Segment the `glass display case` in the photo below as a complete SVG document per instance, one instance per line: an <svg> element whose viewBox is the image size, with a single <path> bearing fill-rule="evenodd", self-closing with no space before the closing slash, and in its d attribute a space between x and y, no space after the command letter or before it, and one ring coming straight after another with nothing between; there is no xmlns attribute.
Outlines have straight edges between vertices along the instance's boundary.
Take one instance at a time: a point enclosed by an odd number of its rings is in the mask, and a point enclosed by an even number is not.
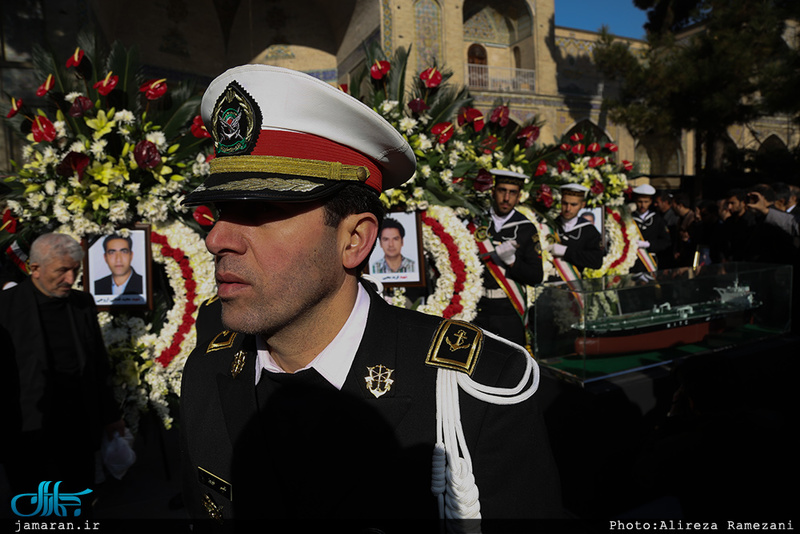
<svg viewBox="0 0 800 534"><path fill-rule="evenodd" d="M664 364L678 358L756 341L788 332L791 322L791 298L792 266L750 263L724 263L693 270L688 268L578 280L568 285L562 282L546 283L538 286L533 315L534 353L538 362L566 378L585 383Z"/></svg>

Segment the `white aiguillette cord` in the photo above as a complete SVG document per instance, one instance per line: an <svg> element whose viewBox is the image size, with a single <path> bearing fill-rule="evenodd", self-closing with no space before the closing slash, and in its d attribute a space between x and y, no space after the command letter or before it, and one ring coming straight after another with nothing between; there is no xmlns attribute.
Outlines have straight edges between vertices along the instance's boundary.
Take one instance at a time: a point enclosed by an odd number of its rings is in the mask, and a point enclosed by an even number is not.
<svg viewBox="0 0 800 534"><path fill-rule="evenodd" d="M472 462L461 423L458 395L459 386L468 394L477 399L494 405L508 405L520 403L531 397L539 387L539 366L523 347L485 331L484 334L516 349L526 360L526 368L520 381L514 388L500 388L479 384L465 373L441 368L437 370L437 441L433 453L432 490L439 503L439 515L441 519L452 520L465 519L480 520L480 510L479 493L472 470ZM479 532L479 521L471 521L461 525L473 532ZM457 525L448 523L451 528Z"/></svg>

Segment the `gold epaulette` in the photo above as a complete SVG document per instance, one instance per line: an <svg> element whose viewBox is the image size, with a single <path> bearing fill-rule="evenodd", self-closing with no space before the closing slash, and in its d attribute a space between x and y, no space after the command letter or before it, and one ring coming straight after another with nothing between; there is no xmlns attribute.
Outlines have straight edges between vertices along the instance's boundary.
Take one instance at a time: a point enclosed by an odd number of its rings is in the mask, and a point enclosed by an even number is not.
<svg viewBox="0 0 800 534"><path fill-rule="evenodd" d="M453 320L444 320L440 324L435 334L426 359L426 364L431 366L459 371L472 376L483 347L483 333L478 327L465 322Z"/></svg>

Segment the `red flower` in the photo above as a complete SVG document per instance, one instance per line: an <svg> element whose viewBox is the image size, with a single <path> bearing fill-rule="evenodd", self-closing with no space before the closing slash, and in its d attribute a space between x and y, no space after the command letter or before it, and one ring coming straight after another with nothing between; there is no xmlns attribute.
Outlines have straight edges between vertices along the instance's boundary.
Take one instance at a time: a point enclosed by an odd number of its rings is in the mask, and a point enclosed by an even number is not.
<svg viewBox="0 0 800 534"><path fill-rule="evenodd" d="M474 108L462 107L459 112L458 117L458 124L461 126L466 123L472 123L475 132L479 132L484 127L484 118L481 112Z"/></svg>
<svg viewBox="0 0 800 534"><path fill-rule="evenodd" d="M611 152L617 152L618 150L618 146L612 143L607 143L604 145L604 149L605 148Z"/></svg>
<svg viewBox="0 0 800 534"><path fill-rule="evenodd" d="M494 123L498 123L501 127L505 127L509 121L509 110L508 106L497 106L493 111L490 118L490 122Z"/></svg>
<svg viewBox="0 0 800 534"><path fill-rule="evenodd" d="M81 117L89 110L94 106L94 103L88 98L84 96L78 96L73 102L69 110L68 109L68 114L70 117L77 118Z"/></svg>
<svg viewBox="0 0 800 534"><path fill-rule="evenodd" d="M598 152L600 150L600 146L599 144L595 142L596 143L590 143L587 147L587 151L594 153Z"/></svg>
<svg viewBox="0 0 800 534"><path fill-rule="evenodd" d="M480 146L485 154L489 154L495 150L498 143L498 138L493 135L489 135L480 142Z"/></svg>
<svg viewBox="0 0 800 534"><path fill-rule="evenodd" d="M103 80L97 82L92 86L103 96L108 95L116 86L119 80L119 77L115 75L110 71Z"/></svg>
<svg viewBox="0 0 800 534"><path fill-rule="evenodd" d="M408 102L408 106L411 111L415 113L420 113L430 108L425 101L420 98L416 98Z"/></svg>
<svg viewBox="0 0 800 534"><path fill-rule="evenodd" d="M581 133L577 133L577 132L570 136L570 138L571 140L576 142L580 141L584 139L584 137Z"/></svg>
<svg viewBox="0 0 800 534"><path fill-rule="evenodd" d="M452 136L454 132L453 124L449 122L443 122L435 125L431 128L431 133L438 136L438 142L442 144L446 143Z"/></svg>
<svg viewBox="0 0 800 534"><path fill-rule="evenodd" d="M590 190L592 194L597 195L598 195L602 194L605 188L603 183L599 180L595 180L595 181Z"/></svg>
<svg viewBox="0 0 800 534"><path fill-rule="evenodd" d="M4 230L11 234L16 233L17 227L17 219L13 217L10 210L6 209L3 215L2 224L0 227L0 231Z"/></svg>
<svg viewBox="0 0 800 534"><path fill-rule="evenodd" d="M79 48L81 47L76 47L74 53L70 56L66 62L66 66L67 68L79 66L84 56L84 51Z"/></svg>
<svg viewBox="0 0 800 534"><path fill-rule="evenodd" d="M585 150L585 146L583 144L579 143L579 144L573 146L571 151L575 154L580 155L584 154Z"/></svg>
<svg viewBox="0 0 800 534"><path fill-rule="evenodd" d="M37 116L34 120L31 130L35 142L39 142L43 140L51 142L56 138L56 131L54 126L50 120L43 116Z"/></svg>
<svg viewBox="0 0 800 534"><path fill-rule="evenodd" d="M492 174L488 171L484 169L480 169L473 183L474 190L481 192L486 191L492 187L493 183L493 178Z"/></svg>
<svg viewBox="0 0 800 534"><path fill-rule="evenodd" d="M139 92L143 92L148 100L156 100L162 97L166 92L168 88L166 83L166 79L154 79L146 82L140 86Z"/></svg>
<svg viewBox="0 0 800 534"><path fill-rule="evenodd" d="M622 162L622 166L624 170L628 171L632 171L633 169L633 164L630 162L626 160L623 160Z"/></svg>
<svg viewBox="0 0 800 534"><path fill-rule="evenodd" d="M530 148L535 143L539 136L540 132L539 127L534 125L530 125L522 129L517 136L517 139L525 139L524 144L526 148Z"/></svg>
<svg viewBox="0 0 800 534"><path fill-rule="evenodd" d="M91 161L88 155L82 153L70 151L56 168L57 175L68 177L77 174L78 178L82 178L85 170Z"/></svg>
<svg viewBox="0 0 800 534"><path fill-rule="evenodd" d="M376 60L374 64L370 68L370 74L373 79L377 80L381 80L387 75L390 70L391 66L389 62L384 60Z"/></svg>
<svg viewBox="0 0 800 534"><path fill-rule="evenodd" d="M543 161L540 161L535 172L535 176L539 176L543 175L547 172L548 168L546 162L542 160Z"/></svg>
<svg viewBox="0 0 800 534"><path fill-rule="evenodd" d="M11 118L16 115L21 108L23 104L23 99L18 100L12 97L11 102L11 108L7 114L5 118Z"/></svg>
<svg viewBox="0 0 800 534"><path fill-rule="evenodd" d="M206 206L200 206L194 210L193 214L193 218L202 226L211 226L214 224L215 220L210 209Z"/></svg>
<svg viewBox="0 0 800 534"><path fill-rule="evenodd" d="M204 124L201 116L198 115L194 117L191 127L191 132L194 137L199 138L208 138L212 136L208 131Z"/></svg>
<svg viewBox="0 0 800 534"><path fill-rule="evenodd" d="M605 158L597 156L593 157L591 157L588 161L588 166L592 168L598 167L606 163L606 162Z"/></svg>
<svg viewBox="0 0 800 534"><path fill-rule="evenodd" d="M538 191L537 197L537 201L543 204L546 208L550 208L553 205L554 201L551 188L546 184L542 184Z"/></svg>
<svg viewBox="0 0 800 534"><path fill-rule="evenodd" d="M349 86L347 85L349 84L340 84L340 88L344 93L348 93Z"/></svg>
<svg viewBox="0 0 800 534"><path fill-rule="evenodd" d="M570 152L573 146L567 143L562 143L559 147L559 149L565 152Z"/></svg>
<svg viewBox="0 0 800 534"><path fill-rule="evenodd" d="M134 159L139 167L149 169L155 168L161 164L161 157L155 144L149 141L143 140L138 142L134 149Z"/></svg>
<svg viewBox="0 0 800 534"><path fill-rule="evenodd" d="M565 159L559 159L556 164L557 166L557 171L558 173L562 173L570 170L571 169L571 165L569 161Z"/></svg>
<svg viewBox="0 0 800 534"><path fill-rule="evenodd" d="M54 78L52 74L48 74L48 75L44 83L37 89L36 94L39 98L45 95L53 88L54 84Z"/></svg>
<svg viewBox="0 0 800 534"><path fill-rule="evenodd" d="M442 80L442 75L440 71L434 67L425 70L420 73L420 79L424 82L425 87L430 88L436 88L441 84Z"/></svg>

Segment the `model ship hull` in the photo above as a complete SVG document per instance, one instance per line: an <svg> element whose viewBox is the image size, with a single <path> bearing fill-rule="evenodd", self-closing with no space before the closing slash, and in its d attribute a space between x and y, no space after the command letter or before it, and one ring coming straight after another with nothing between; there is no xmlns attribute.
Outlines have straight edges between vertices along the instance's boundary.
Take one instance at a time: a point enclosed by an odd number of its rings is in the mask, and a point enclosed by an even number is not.
<svg viewBox="0 0 800 534"><path fill-rule="evenodd" d="M652 351L701 342L710 334L722 332L728 328L739 326L751 320L752 310L761 304L754 301L749 292L732 296L720 290L722 299L673 308L666 304L651 311L639 312L591 321L579 328L584 334L575 340L575 349L577 353L587 356L598 356Z"/></svg>

